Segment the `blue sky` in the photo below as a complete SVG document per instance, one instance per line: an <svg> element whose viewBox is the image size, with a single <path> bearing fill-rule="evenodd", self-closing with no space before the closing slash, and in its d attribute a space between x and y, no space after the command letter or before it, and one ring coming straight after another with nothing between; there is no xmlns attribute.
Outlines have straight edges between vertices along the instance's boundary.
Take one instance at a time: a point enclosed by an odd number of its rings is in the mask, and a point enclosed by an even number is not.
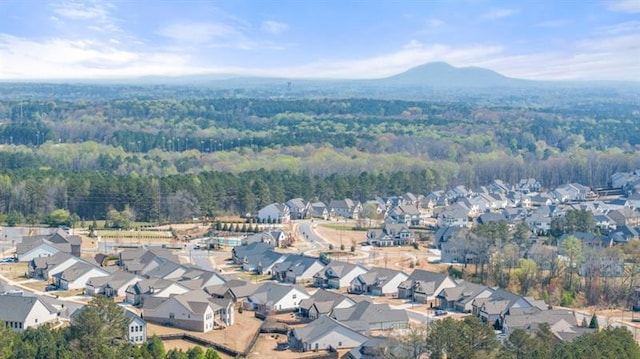
<svg viewBox="0 0 640 359"><path fill-rule="evenodd" d="M486 1L482 0L420 1L322 1L318 0L280 1L261 0L203 1L186 0L74 1L2 0L0 4L0 79L120 78L153 75L174 76L205 73L316 78L377 78L392 75L427 62L445 61L455 66L482 66L513 77L546 80L640 80L640 0Z"/></svg>

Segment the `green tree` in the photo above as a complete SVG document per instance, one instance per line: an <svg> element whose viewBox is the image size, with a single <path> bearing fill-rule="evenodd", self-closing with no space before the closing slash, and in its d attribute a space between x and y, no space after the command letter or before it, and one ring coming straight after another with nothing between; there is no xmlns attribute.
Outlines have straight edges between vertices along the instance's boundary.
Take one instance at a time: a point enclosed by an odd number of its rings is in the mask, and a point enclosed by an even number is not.
<svg viewBox="0 0 640 359"><path fill-rule="evenodd" d="M191 348L186 352L188 359L206 359L204 350L200 346L196 346Z"/></svg>
<svg viewBox="0 0 640 359"><path fill-rule="evenodd" d="M599 329L599 325L597 317L595 313L594 313L591 318L591 319L589 323L589 328L594 329Z"/></svg>
<svg viewBox="0 0 640 359"><path fill-rule="evenodd" d="M56 209L48 216L46 221L48 225L53 226L70 225L70 214L68 210L62 209Z"/></svg>
<svg viewBox="0 0 640 359"><path fill-rule="evenodd" d="M23 224L25 220L23 214L15 210L12 210L7 214L6 219L7 226L11 227Z"/></svg>
<svg viewBox="0 0 640 359"><path fill-rule="evenodd" d="M208 359L222 359L218 352L211 348L207 348L206 352L205 353L205 358Z"/></svg>
<svg viewBox="0 0 640 359"><path fill-rule="evenodd" d="M460 321L448 318L434 322L431 327L431 331L428 337L426 346L431 353L431 358L436 359L446 358L451 359L478 358L485 358L489 356L499 347L492 327L482 322L474 316L467 316L464 320Z"/></svg>
<svg viewBox="0 0 640 359"><path fill-rule="evenodd" d="M0 359L6 359L11 358L14 348L15 343L19 340L18 335L11 329L6 326L4 322L0 322Z"/></svg>
<svg viewBox="0 0 640 359"><path fill-rule="evenodd" d="M160 338L155 335L144 344L147 351L153 359L162 359L165 355L165 351L164 344Z"/></svg>
<svg viewBox="0 0 640 359"><path fill-rule="evenodd" d="M127 328L129 321L124 312L114 301L106 297L99 296L95 298L76 315L72 320L72 324L69 329L69 346L73 356L77 358L119 358L123 357L128 349Z"/></svg>
<svg viewBox="0 0 640 359"><path fill-rule="evenodd" d="M573 282L573 276L577 266L581 263L583 254L582 244L580 240L574 236L570 236L564 240L562 244L562 252L566 255L568 262L567 264L569 276L568 283L568 288L571 289Z"/></svg>

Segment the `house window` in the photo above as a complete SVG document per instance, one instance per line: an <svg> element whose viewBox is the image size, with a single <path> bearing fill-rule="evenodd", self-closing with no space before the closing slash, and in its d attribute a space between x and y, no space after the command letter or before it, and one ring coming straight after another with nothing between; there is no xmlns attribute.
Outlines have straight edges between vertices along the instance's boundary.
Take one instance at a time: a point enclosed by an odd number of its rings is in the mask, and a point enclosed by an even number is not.
<svg viewBox="0 0 640 359"><path fill-rule="evenodd" d="M296 299L297 295L295 294L293 294L292 297L292 299Z"/></svg>
<svg viewBox="0 0 640 359"><path fill-rule="evenodd" d="M342 342L340 341L338 344L339 348L340 347L342 346Z"/></svg>
<svg viewBox="0 0 640 359"><path fill-rule="evenodd" d="M175 314L173 313L169 313L169 317L170 319L174 319L175 318Z"/></svg>

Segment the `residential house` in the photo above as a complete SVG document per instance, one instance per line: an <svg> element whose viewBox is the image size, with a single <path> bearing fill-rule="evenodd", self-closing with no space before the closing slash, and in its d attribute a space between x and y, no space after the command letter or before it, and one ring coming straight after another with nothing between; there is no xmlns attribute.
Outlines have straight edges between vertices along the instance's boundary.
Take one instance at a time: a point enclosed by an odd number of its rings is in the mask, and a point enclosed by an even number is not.
<svg viewBox="0 0 640 359"><path fill-rule="evenodd" d="M461 204L457 203L447 207L438 215L437 222L439 227L469 227L469 218L470 210L466 207Z"/></svg>
<svg viewBox="0 0 640 359"><path fill-rule="evenodd" d="M152 269L147 271L143 271L142 274L149 278L160 278L174 280L181 278L183 274L187 272L188 268L187 267L176 262L171 261L167 260L160 263Z"/></svg>
<svg viewBox="0 0 640 359"><path fill-rule="evenodd" d="M89 278L86 283L85 294L93 296L102 295L109 297L125 297L127 288L145 279L138 275L124 271L117 271L105 276L101 276Z"/></svg>
<svg viewBox="0 0 640 359"><path fill-rule="evenodd" d="M245 262L241 265L244 271L254 272L260 274L274 275L273 269L275 265L282 262L286 260L287 254L280 253L270 250L259 256L254 256L246 257Z"/></svg>
<svg viewBox="0 0 640 359"><path fill-rule="evenodd" d="M540 182L534 178L528 178L526 179L521 179L518 183L516 187L517 190L524 193L538 192L541 190L542 186Z"/></svg>
<svg viewBox="0 0 640 359"><path fill-rule="evenodd" d="M594 215L594 217L595 227L602 233L609 233L617 228L616 222L606 215L605 215L599 214L601 215Z"/></svg>
<svg viewBox="0 0 640 359"><path fill-rule="evenodd" d="M34 258L29 262L28 269L28 276L31 278L48 280L53 275L64 270L74 264L83 261L83 260L68 253L64 252L58 252L50 256L38 257Z"/></svg>
<svg viewBox="0 0 640 359"><path fill-rule="evenodd" d="M600 247L604 248L609 247L613 244L612 239L604 236L599 236L593 233L579 232L575 232L568 234L563 234L557 241L557 245L559 249L561 254L563 254L563 244L566 239L570 237L575 237L581 242L584 247Z"/></svg>
<svg viewBox="0 0 640 359"><path fill-rule="evenodd" d="M35 258L40 257L49 256L61 251L77 257L81 256L81 238L76 235L72 235L61 229L57 229L54 233L23 237L21 243L17 244L16 251L18 260L28 262Z"/></svg>
<svg viewBox="0 0 640 359"><path fill-rule="evenodd" d="M632 301L632 307L634 311L640 311L640 287L637 287L635 290Z"/></svg>
<svg viewBox="0 0 640 359"><path fill-rule="evenodd" d="M308 351L331 350L345 349L357 347L366 342L369 338L360 332L356 331L334 319L327 316L321 316L320 318L310 323L305 326L296 328L290 331L288 338L289 345L292 349L303 352Z"/></svg>
<svg viewBox="0 0 640 359"><path fill-rule="evenodd" d="M259 288L259 286L249 281L234 279L232 279L224 283L207 287L203 289L212 296L219 298L229 298L236 304L242 305L243 302Z"/></svg>
<svg viewBox="0 0 640 359"><path fill-rule="evenodd" d="M514 294L502 289L496 289L490 296L483 298L475 298L472 304L472 313L486 323L492 324L495 329L501 329L503 325L505 316L509 314L510 310L514 308L529 308L533 307L544 308L548 308L544 302L535 300L529 297L524 297Z"/></svg>
<svg viewBox="0 0 640 359"><path fill-rule="evenodd" d="M335 292L328 291L323 289L319 289L309 298L301 301L299 305L301 314L309 318L314 320L318 318L322 315L330 315L335 308L344 308L351 307L357 303L351 298Z"/></svg>
<svg viewBox="0 0 640 359"><path fill-rule="evenodd" d="M316 257L310 257L294 254L290 254L281 262L274 265L273 268L274 278L280 282L289 283L305 283L313 281L315 275L322 270L326 266Z"/></svg>
<svg viewBox="0 0 640 359"><path fill-rule="evenodd" d="M118 261L119 265L129 272L141 275L145 275L157 267L166 262L179 263L179 258L169 250L164 248L147 248L141 247L135 249L127 250L120 252Z"/></svg>
<svg viewBox="0 0 640 359"><path fill-rule="evenodd" d="M443 263L465 263L465 256L463 248L459 248L461 241L457 240L467 234L467 230L460 227L453 226L451 227L442 227L437 230L434 236L434 244L441 252L441 257L440 261Z"/></svg>
<svg viewBox="0 0 640 359"><path fill-rule="evenodd" d="M344 359L366 359L391 358L401 358L405 354L403 346L398 343L397 339L390 338L382 336L375 336L377 337L372 337L364 343L358 347L355 347L342 357Z"/></svg>
<svg viewBox="0 0 640 359"><path fill-rule="evenodd" d="M285 204L289 209L291 219L295 220L307 218L310 207L310 203L301 198L296 198L288 200Z"/></svg>
<svg viewBox="0 0 640 359"><path fill-rule="evenodd" d="M367 273L361 274L352 280L349 290L350 293L380 296L395 296L398 292L398 287L400 283L408 279L408 276L403 272L384 268L372 267Z"/></svg>
<svg viewBox="0 0 640 359"><path fill-rule="evenodd" d="M540 243L533 243L527 250L524 255L525 258L533 260L537 265L540 269L550 270L554 266L558 265L558 247L556 246L547 245Z"/></svg>
<svg viewBox="0 0 640 359"><path fill-rule="evenodd" d="M287 233L279 229L271 228L261 232L253 235L249 237L244 241L247 245L258 242L270 244L274 247L278 247L283 248L288 246L290 242L289 235L288 237Z"/></svg>
<svg viewBox="0 0 640 359"><path fill-rule="evenodd" d="M376 304L365 300L345 308L335 308L332 312L331 317L353 328L358 328L366 324L365 328L369 330L378 330L401 329L407 327L409 320L407 312L402 309L391 309L388 303Z"/></svg>
<svg viewBox="0 0 640 359"><path fill-rule="evenodd" d="M153 278L140 281L128 287L125 292L126 302L138 306L144 304L145 300L151 297L166 298L172 295L182 294L190 291L190 289L174 281L160 278Z"/></svg>
<svg viewBox="0 0 640 359"><path fill-rule="evenodd" d="M621 226L640 227L640 210L626 207L621 209L611 211L606 215L610 218L615 222L617 226Z"/></svg>
<svg viewBox="0 0 640 359"><path fill-rule="evenodd" d="M332 212L336 216L353 219L357 219L360 217L362 210L362 206L360 202L347 198L340 200L332 200L328 207L330 212Z"/></svg>
<svg viewBox="0 0 640 359"><path fill-rule="evenodd" d="M549 233L551 226L552 218L547 215L542 214L538 213L534 213L525 219L525 222L531 230L533 232L538 235L545 235Z"/></svg>
<svg viewBox="0 0 640 359"><path fill-rule="evenodd" d="M531 197L530 196L530 200L531 206L537 207L542 206L548 206L553 205L554 201L548 193L540 193L536 195Z"/></svg>
<svg viewBox="0 0 640 359"><path fill-rule="evenodd" d="M43 324L56 322L58 319L58 311L48 303L35 296L28 296L8 294L0 295L0 322L3 322L6 327L18 332L22 332L27 329L36 327Z"/></svg>
<svg viewBox="0 0 640 359"><path fill-rule="evenodd" d="M463 313L471 313L473 308L472 304L475 299L489 297L494 291L492 288L482 285L464 281L456 282L456 287L444 288L436 296L438 303L438 308L445 310L454 310Z"/></svg>
<svg viewBox="0 0 640 359"><path fill-rule="evenodd" d="M298 310L301 301L311 296L301 287L297 285L285 285L267 282L262 284L253 294L249 296L247 300L244 304L246 309L262 312L285 312Z"/></svg>
<svg viewBox="0 0 640 359"><path fill-rule="evenodd" d="M146 343L147 339L147 326L146 321L139 316L132 312L123 308L125 315L128 319L127 332L127 337L130 344L136 345L140 345Z"/></svg>
<svg viewBox="0 0 640 359"><path fill-rule="evenodd" d="M507 217L504 213L500 213L490 212L489 213L485 213L480 215L477 220L479 224L485 224L493 222L498 222L503 221L508 222Z"/></svg>
<svg viewBox="0 0 640 359"><path fill-rule="evenodd" d="M349 287L353 279L359 275L366 273L368 269L360 265L339 261L332 261L323 268L323 269L314 275L314 283L316 287L337 289Z"/></svg>
<svg viewBox="0 0 640 359"><path fill-rule="evenodd" d="M78 262L61 272L54 275L55 281L58 288L65 290L82 289L86 287L87 283L91 278L98 277L105 277L111 274L107 271L94 265L84 262Z"/></svg>
<svg viewBox="0 0 640 359"><path fill-rule="evenodd" d="M237 246L232 249L232 259L234 264L241 265L245 263L248 257L261 256L268 251L274 249L274 244L272 243L258 241L250 243L245 246Z"/></svg>
<svg viewBox="0 0 640 359"><path fill-rule="evenodd" d="M315 203L311 203L309 210L309 216L312 218L319 218L325 220L327 220L335 215L325 203L321 202L313 202Z"/></svg>
<svg viewBox="0 0 640 359"><path fill-rule="evenodd" d="M234 307L232 301L229 299L214 298L202 290L193 290L182 294L174 295L164 299L156 298L145 302L142 309L144 317L147 321L193 331L204 332L208 332L217 328L224 328L234 324Z"/></svg>
<svg viewBox="0 0 640 359"><path fill-rule="evenodd" d="M198 267L189 267L187 272L183 273L181 277L177 279L178 283L188 288L193 289L204 289L204 288L223 284L227 281L222 275L217 272L209 271L202 269Z"/></svg>
<svg viewBox="0 0 640 359"><path fill-rule="evenodd" d="M398 285L398 298L406 299L410 299L414 302L426 304L432 308L438 305L436 297L443 289L456 287L457 283L446 273L438 273L419 269L415 269L407 279Z"/></svg>
<svg viewBox="0 0 640 359"><path fill-rule="evenodd" d="M544 309L534 307L530 308L513 308L508 315L505 316L502 331L509 336L514 330L519 329L523 330L531 335L536 333L540 324L545 323L549 325L551 331L559 341L570 341L583 334L595 331L590 328L580 327L574 312L566 309Z"/></svg>
<svg viewBox="0 0 640 359"><path fill-rule="evenodd" d="M261 223L287 223L291 220L289 209L287 205L279 203L273 203L264 207L258 211L258 218Z"/></svg>
<svg viewBox="0 0 640 359"><path fill-rule="evenodd" d="M419 226L422 222L421 213L415 205L407 205L395 206L389 213L387 217L388 221L394 223L403 224L407 226Z"/></svg>
<svg viewBox="0 0 640 359"><path fill-rule="evenodd" d="M407 245L413 243L415 240L412 235L412 231L404 224L388 223L381 229L369 229L366 235L367 243L371 245L382 247L386 246Z"/></svg>
<svg viewBox="0 0 640 359"><path fill-rule="evenodd" d="M640 239L640 229L636 229L635 227L624 226L611 231L608 237L610 238L614 245L618 245L625 244L631 241Z"/></svg>

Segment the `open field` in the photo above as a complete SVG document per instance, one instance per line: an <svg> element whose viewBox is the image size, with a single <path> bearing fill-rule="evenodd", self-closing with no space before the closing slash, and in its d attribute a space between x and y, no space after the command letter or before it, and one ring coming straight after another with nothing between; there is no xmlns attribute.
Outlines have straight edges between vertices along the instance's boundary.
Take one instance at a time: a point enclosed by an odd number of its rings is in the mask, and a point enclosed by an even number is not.
<svg viewBox="0 0 640 359"><path fill-rule="evenodd" d="M16 280L27 279L26 275L28 268L28 264L25 262L19 262L17 263L6 263L0 264L0 274L11 280Z"/></svg>

